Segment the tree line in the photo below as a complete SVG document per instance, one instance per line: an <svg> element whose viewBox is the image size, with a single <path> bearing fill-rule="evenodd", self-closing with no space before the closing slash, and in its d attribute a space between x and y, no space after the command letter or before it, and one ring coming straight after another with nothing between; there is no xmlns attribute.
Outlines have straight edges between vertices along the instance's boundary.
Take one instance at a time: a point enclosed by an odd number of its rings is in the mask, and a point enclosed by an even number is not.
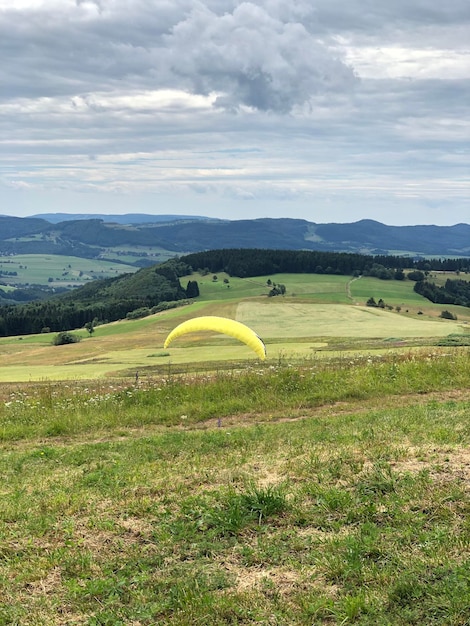
<svg viewBox="0 0 470 626"><path fill-rule="evenodd" d="M244 278L279 273L305 273L355 275L375 275L383 279L394 278L400 280L405 279L402 271L406 269L419 270L424 272L435 271L470 271L470 258L434 259L412 258L400 256L376 255L364 255L353 253L342 253L300 250L240 249L216 249L182 256L180 260L196 270L206 270L212 273L224 271L230 275Z"/></svg>

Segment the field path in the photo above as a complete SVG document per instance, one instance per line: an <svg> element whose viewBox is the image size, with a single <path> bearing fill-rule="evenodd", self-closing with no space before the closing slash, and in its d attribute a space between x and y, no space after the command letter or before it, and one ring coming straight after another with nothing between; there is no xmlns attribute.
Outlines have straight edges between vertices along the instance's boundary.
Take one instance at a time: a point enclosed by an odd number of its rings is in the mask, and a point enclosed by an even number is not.
<svg viewBox="0 0 470 626"><path fill-rule="evenodd" d="M362 279L362 274L361 276L355 277L348 281L346 288L347 290L347 295L348 299L353 300L354 300L351 294L351 286L352 282L359 280L361 277Z"/></svg>

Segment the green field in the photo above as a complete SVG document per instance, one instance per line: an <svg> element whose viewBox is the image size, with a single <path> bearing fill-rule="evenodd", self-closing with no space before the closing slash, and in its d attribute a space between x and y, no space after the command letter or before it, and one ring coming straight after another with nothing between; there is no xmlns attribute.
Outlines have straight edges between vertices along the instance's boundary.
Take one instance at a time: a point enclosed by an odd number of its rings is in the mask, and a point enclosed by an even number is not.
<svg viewBox="0 0 470 626"><path fill-rule="evenodd" d="M448 279L454 280L458 279L468 281L470 280L470 274L463 272L456 272L434 271L430 273L429 278L430 280L440 286L443 286Z"/></svg>
<svg viewBox="0 0 470 626"><path fill-rule="evenodd" d="M370 278L355 280L343 276L281 275L251 279L238 279L219 275L216 282L210 277L202 277L200 286L201 296L192 304L137 320L125 320L98 327L91 338L84 329L77 331L83 338L80 343L68 346L51 346L53 334L0 338L0 381L18 382L135 376L136 370L147 376L176 367L192 369L230 367L232 363L255 363L258 357L243 344L222 335L199 333L179 338L166 350L162 350L165 337L180 321L199 315L220 315L238 320L253 328L266 342L269 364L287 358L294 362L315 358L361 353L404 351L425 345L434 346L448 336L469 337L470 310L462 307L448 307L457 313L457 321L440 319L442 306L434 305L413 292L411 281L382 281ZM367 307L363 304L372 295L396 306L400 302L401 311ZM286 285L288 295L268 298L267 278Z"/></svg>
<svg viewBox="0 0 470 626"><path fill-rule="evenodd" d="M134 266L104 260L90 259L85 259L77 257L54 255L32 255L16 255L5 257L0 257L0 272L7 273L16 272L17 276L3 275L0 279L11 285L19 285L31 284L67 287L78 287L93 279L114 277L129 272L134 272L138 269Z"/></svg>
<svg viewBox="0 0 470 626"><path fill-rule="evenodd" d="M229 277L226 273L217 273L217 280L212 279L214 275L201 276L197 274L180 279L183 286L189 280L197 280L200 288L200 300L207 301L248 298L253 297L262 297L267 295L270 289L267 281L275 282L286 286L288 296L306 298L317 301L349 303L347 287L352 277L344 276L300 274L280 274L250 278Z"/></svg>

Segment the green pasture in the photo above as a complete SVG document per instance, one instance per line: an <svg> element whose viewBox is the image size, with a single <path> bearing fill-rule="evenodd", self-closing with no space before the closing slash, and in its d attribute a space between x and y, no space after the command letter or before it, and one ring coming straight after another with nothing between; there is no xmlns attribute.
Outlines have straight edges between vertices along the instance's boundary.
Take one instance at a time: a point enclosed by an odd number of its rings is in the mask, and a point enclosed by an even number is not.
<svg viewBox="0 0 470 626"><path fill-rule="evenodd" d="M470 274L465 272L449 272L441 271L443 272L434 271L429 274L428 279L434 283L439 286L444 286L448 279L453 280L459 280L470 281Z"/></svg>
<svg viewBox="0 0 470 626"><path fill-rule="evenodd" d="M267 297L271 287L267 281L278 284L284 284L286 288L286 295L290 297L308 298L310 300L347 303L349 300L347 287L352 278L348 276L343 276L312 274L278 274L247 278L231 277L224 273L215 274L217 280L213 280L214 274L209 274L205 276L196 273L181 279L181 285L186 286L188 280L197 280L200 291L200 300L207 301L248 298L253 297Z"/></svg>
<svg viewBox="0 0 470 626"><path fill-rule="evenodd" d="M237 319L254 328L259 335L267 338L298 337L355 337L384 339L388 337L438 337L457 332L465 332L466 325L457 321L446 325L447 320L426 318L420 319L373 307L331 304L308 304L293 302L272 300L266 303L241 302L237 308Z"/></svg>
<svg viewBox="0 0 470 626"><path fill-rule="evenodd" d="M104 259L109 258L107 259L113 260L117 258L122 262L132 264L142 257L153 262L151 263L160 263L174 257L174 252L155 246L140 246L124 245L120 246L109 247L105 248L100 256Z"/></svg>
<svg viewBox="0 0 470 626"><path fill-rule="evenodd" d="M133 377L137 370L149 376L154 372L171 371L172 366L187 367L230 368L232 363L248 365L257 362L257 357L248 347L232 338L210 332L189 334L174 341L167 349L162 348L166 335L181 321L198 315L219 314L234 318L253 328L263 339L267 347L267 367L287 359L297 363L314 359L363 354L410 350L413 345L435 345L437 341L450 335L468 336L469 328L465 321L442 320L436 315L411 316L383 309L352 305L324 304L280 297L267 299L246 299L236 303L226 301L198 302L138 320L124 320L96 327L94 334L90 337L84 328L75 332L83 338L80 343L63 346L52 346L53 333L0 339L0 381L19 381L62 380L127 376Z"/></svg>
<svg viewBox="0 0 470 626"><path fill-rule="evenodd" d="M421 305L428 301L424 300L423 297L415 293L413 289L415 282L408 280L401 281L393 280L382 280L371 277L361 277L351 283L351 294L354 299L359 302L364 303L372 296L376 301L383 299L385 303L393 306L414 307Z"/></svg>
<svg viewBox="0 0 470 626"><path fill-rule="evenodd" d="M5 276L1 278L10 285L26 284L24 283L35 284L66 286L79 286L93 279L114 277L129 272L134 272L138 269L134 266L102 260L90 259L69 256L33 254L29 255L17 255L6 257L0 257L0 271L11 272L17 272L17 276ZM54 279L50 283L49 278Z"/></svg>
<svg viewBox="0 0 470 626"><path fill-rule="evenodd" d="M449 336L469 338L470 310L462 307L446 307L456 312L457 320L446 320L439 317L443 307L431 303L414 293L410 281L382 281L378 279L317 275L294 275L286 274L250 279L228 278L229 282L224 284L225 274L220 274L215 282L211 276L201 277L201 297L189 304L137 320L125 320L97 326L91 337L84 328L74 331L82 339L79 343L65 346L52 346L55 333L0 338L0 381L9 382L43 381L122 377L133 377L138 370L147 377L176 369L180 371L207 368L211 370L251 365L257 361L256 355L244 344L220 334L208 333L194 333L178 338L167 349L163 347L166 336L179 322L201 315L219 315L235 319L250 326L263 340L267 347L267 366L286 360L296 363L318 359L336 358L340 355L353 358L359 354L381 354L411 350L415 346L434 345ZM268 277L273 282L286 284L286 296L266 297ZM364 306L364 301L372 296L396 306L400 303L401 311Z"/></svg>
<svg viewBox="0 0 470 626"><path fill-rule="evenodd" d="M365 304L370 297L374 298L377 302L381 299L388 305L395 307L400 306L404 313L408 307L410 313L416 313L419 309L435 311L437 315L445 308L455 311L450 306L435 305L413 291L415 282L408 280L401 281L391 280L381 280L377 278L311 274L278 274L247 278L231 277L224 273L216 274L217 280L213 279L213 273L206 276L195 274L181 278L181 284L185 287L189 280L197 280L200 290L198 301L240 300L246 298L268 298L270 287L267 283L268 279L274 283L286 285L286 299L298 299L321 303L354 304ZM470 311L457 307L462 317L470 319ZM457 278L456 273L446 273L445 278L441 277L440 282L443 284L447 278Z"/></svg>
<svg viewBox="0 0 470 626"><path fill-rule="evenodd" d="M267 296L269 289L264 277L258 277L251 279L232 277L222 271L216 274L209 274L204 276L197 273L183 277L179 280L184 288L189 280L197 280L200 293L198 300L205 302ZM217 276L217 280L214 280L213 276Z"/></svg>

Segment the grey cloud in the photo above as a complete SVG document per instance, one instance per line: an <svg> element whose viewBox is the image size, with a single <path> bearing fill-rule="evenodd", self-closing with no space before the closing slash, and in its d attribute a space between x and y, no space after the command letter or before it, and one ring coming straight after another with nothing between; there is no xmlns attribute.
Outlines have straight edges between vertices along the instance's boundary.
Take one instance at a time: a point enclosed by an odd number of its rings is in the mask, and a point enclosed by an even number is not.
<svg viewBox="0 0 470 626"><path fill-rule="evenodd" d="M90 3L78 2L73 11L64 9L46 14L40 10L23 12L8 10L0 11L0 52L3 60L0 79L6 87L2 97L34 97L84 93L88 91L117 88L122 80L131 88L169 88L186 89L198 94L218 93L217 106L230 109L245 105L262 110L289 111L296 105L305 103L316 92L350 88L354 81L353 72L298 21L307 10L298 2L286 7L276 0L267 0L266 7L249 2L204 4L200 2L151 3L139 1L124 3L102 0L94 3L98 11L89 13Z"/></svg>
<svg viewBox="0 0 470 626"><path fill-rule="evenodd" d="M441 26L447 24L459 24L470 21L470 7L467 0L455 0L445 3L438 3L433 0L395 0L391 2L387 0L327 0L316 0L315 5L315 15L318 22L336 31L344 29L358 30L375 28L383 32L394 28L398 25L403 30L422 25L432 25Z"/></svg>
<svg viewBox="0 0 470 626"><path fill-rule="evenodd" d="M313 31L321 32L334 38L340 35L355 43L373 43L378 46L400 44L426 48L443 47L468 49L470 18L470 3L466 0L453 0L449 2L437 2L433 0L350 0L315 0L315 22L306 17L309 28Z"/></svg>
<svg viewBox="0 0 470 626"><path fill-rule="evenodd" d="M199 7L174 28L171 35L165 36L167 60L176 75L181 76L197 93L224 92L215 102L219 107L234 108L245 105L262 110L289 111L296 105L306 103L315 92L349 89L354 81L353 72L334 56L324 45L319 43L301 23L283 22L269 14L261 7L251 3L242 3L230 14L218 15L204 7Z"/></svg>
<svg viewBox="0 0 470 626"><path fill-rule="evenodd" d="M111 0L103 0L99 4L100 10L92 14L85 8L91 3L78 3L73 9L68 2L48 10L47 3L41 9L15 10L0 8L0 53L3 61L0 70L0 79L3 86L2 97L49 96L80 93L113 88L124 80L129 87L145 84L158 61L158 41L181 17L182 6L177 3L158 2L155 6L143 0L135 0L123 3Z"/></svg>

